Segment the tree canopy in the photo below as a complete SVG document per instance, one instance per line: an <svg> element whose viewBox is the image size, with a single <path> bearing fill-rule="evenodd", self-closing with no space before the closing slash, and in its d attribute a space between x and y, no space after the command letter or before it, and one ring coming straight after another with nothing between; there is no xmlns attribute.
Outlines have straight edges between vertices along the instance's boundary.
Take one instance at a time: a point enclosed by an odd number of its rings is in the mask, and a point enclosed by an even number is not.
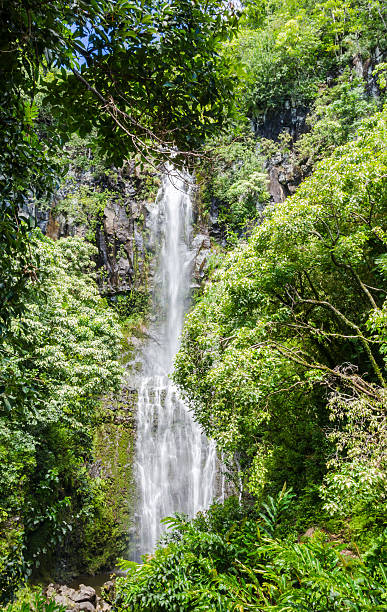
<svg viewBox="0 0 387 612"><path fill-rule="evenodd" d="M327 417L325 397L328 389L335 389L380 403L385 387L383 314L385 309L384 276L386 201L386 110L364 123L357 140L336 151L334 156L319 163L311 178L303 183L292 198L265 209L262 220L247 243L232 251L222 266L213 275L203 297L188 316L183 336L183 344L177 359L176 380L185 391L197 417L207 432L226 451L239 454L241 462L251 466L250 487L257 495L260 488L282 479L298 487L307 486L303 478L312 479L321 459L311 449L317 449ZM312 461L309 469L302 465L304 461Z"/></svg>
<svg viewBox="0 0 387 612"><path fill-rule="evenodd" d="M88 133L94 130L99 146L112 162L118 163L134 152L156 164L174 155L179 162L179 151L184 159L197 148L205 136L218 128L233 103L233 81L228 62L218 52L222 41L227 40L236 28L237 16L234 10L228 10L217 0L194 2L188 0L139 2L100 0L70 3L58 0L48 3L37 0L0 2L1 32L0 68L3 86L0 99L1 124L3 148L0 159L1 215L0 230L3 298L0 313L2 321L18 309L17 297L24 281L31 272L22 229L28 216L25 208L37 198L50 197L57 184L58 169L53 162L52 152L62 147L71 132ZM25 253L21 271L14 270L13 253ZM38 93L49 113L45 119L36 102Z"/></svg>

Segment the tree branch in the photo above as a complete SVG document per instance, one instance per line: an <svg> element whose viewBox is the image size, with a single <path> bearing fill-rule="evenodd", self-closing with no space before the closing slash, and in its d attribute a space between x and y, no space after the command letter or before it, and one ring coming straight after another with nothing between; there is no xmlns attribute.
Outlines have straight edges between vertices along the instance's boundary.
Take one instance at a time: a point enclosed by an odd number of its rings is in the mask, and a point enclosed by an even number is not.
<svg viewBox="0 0 387 612"><path fill-rule="evenodd" d="M381 371L374 357L370 348L368 340L365 338L360 329L356 324L351 321L342 313L335 307L330 303L326 301L314 300L308 299L304 299L299 296L297 296L300 302L303 303L318 305L329 309L349 327L356 331L365 349L375 373L379 381L383 387L386 387L386 383L384 379Z"/></svg>

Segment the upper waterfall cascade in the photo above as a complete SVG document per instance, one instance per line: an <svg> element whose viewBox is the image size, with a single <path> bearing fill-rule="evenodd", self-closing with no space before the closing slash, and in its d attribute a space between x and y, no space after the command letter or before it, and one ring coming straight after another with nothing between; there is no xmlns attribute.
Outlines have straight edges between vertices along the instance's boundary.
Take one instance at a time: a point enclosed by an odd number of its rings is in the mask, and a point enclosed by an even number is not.
<svg viewBox="0 0 387 612"><path fill-rule="evenodd" d="M136 384L138 391L136 467L138 494L136 559L142 554L151 553L164 528L159 520L180 511L191 516L210 505L214 497L217 460L215 442L208 441L170 379L175 355L178 351L184 316L189 304L193 256L190 246L192 235L192 202L187 182L181 177L165 175L150 217L150 234L157 257L153 303L153 323L149 331L150 337L144 349L142 373Z"/></svg>

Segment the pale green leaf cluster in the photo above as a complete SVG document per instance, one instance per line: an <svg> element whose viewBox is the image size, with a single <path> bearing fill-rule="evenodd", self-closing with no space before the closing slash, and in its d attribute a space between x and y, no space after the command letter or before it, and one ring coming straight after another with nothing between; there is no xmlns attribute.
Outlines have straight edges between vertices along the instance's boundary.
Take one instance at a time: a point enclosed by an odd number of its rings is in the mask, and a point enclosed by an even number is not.
<svg viewBox="0 0 387 612"><path fill-rule="evenodd" d="M117 316L100 296L92 271L96 248L78 238L66 238L55 242L37 232L30 246L31 269L39 265L39 280L33 273L24 290L22 315L12 320L0 346L0 515L1 531L0 594L4 599L19 580L29 572L33 563L36 568L76 525L78 521L86 522L93 517L91 498L98 489L98 483L93 483L85 466L92 458L92 436L97 407L103 395L119 388L122 372L119 360L121 333Z"/></svg>

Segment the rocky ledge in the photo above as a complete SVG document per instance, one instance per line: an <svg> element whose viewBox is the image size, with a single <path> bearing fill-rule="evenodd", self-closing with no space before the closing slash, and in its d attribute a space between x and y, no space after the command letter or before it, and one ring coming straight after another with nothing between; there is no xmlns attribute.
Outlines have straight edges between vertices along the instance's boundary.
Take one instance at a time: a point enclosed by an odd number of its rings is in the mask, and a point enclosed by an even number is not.
<svg viewBox="0 0 387 612"><path fill-rule="evenodd" d="M79 612L83 611L90 612L108 612L112 610L112 605L110 601L113 597L114 589L114 584L111 580L103 584L102 591L103 595L108 601L98 596L94 588L83 584L80 584L78 589L74 589L64 585L51 583L45 590L45 594L48 600L54 601L65 608L67 612Z"/></svg>

